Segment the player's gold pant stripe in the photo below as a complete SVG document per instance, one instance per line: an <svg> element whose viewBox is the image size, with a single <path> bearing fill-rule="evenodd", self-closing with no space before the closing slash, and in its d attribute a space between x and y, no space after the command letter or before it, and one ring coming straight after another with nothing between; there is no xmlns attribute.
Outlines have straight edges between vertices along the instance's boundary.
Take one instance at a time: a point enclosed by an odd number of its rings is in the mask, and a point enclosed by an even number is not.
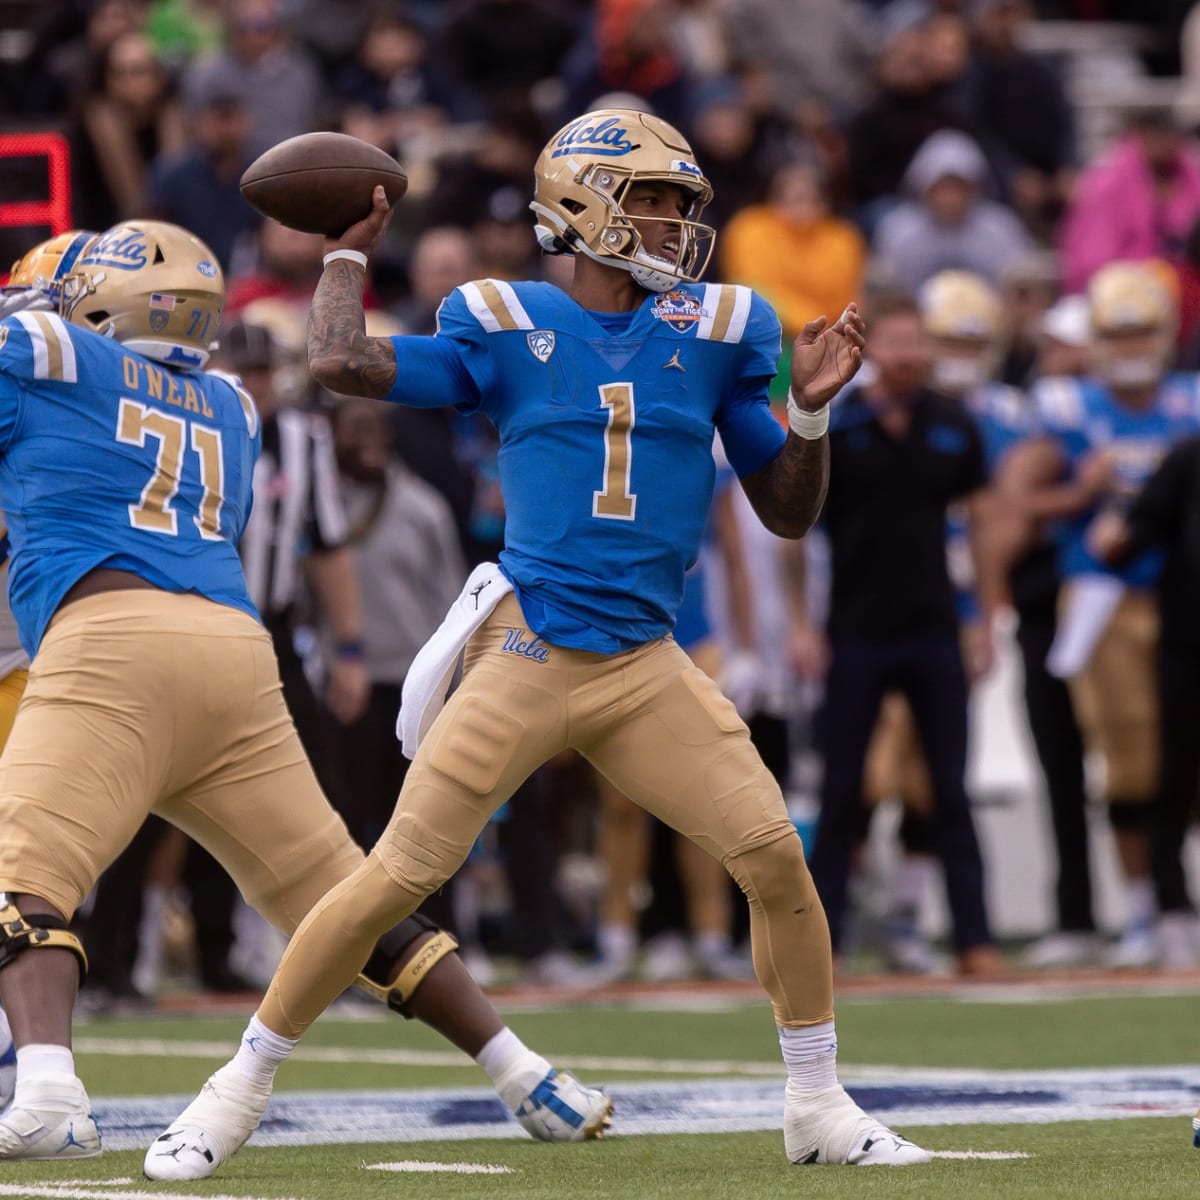
<svg viewBox="0 0 1200 1200"><path fill-rule="evenodd" d="M735 287L729 286L722 286L715 316L714 316L711 336L712 340L723 341L728 331L735 309L737 296Z"/></svg>
<svg viewBox="0 0 1200 1200"><path fill-rule="evenodd" d="M517 321L508 308L500 291L490 280L483 280L478 283L479 291L492 315L503 330L515 330L519 327Z"/></svg>
<svg viewBox="0 0 1200 1200"><path fill-rule="evenodd" d="M59 380L64 379L63 358L63 350L59 335L45 313L40 312L32 314L44 336L47 353L47 378Z"/></svg>
<svg viewBox="0 0 1200 1200"><path fill-rule="evenodd" d="M28 680L28 670L23 668L12 671L0 681L0 751L7 741L15 720L18 708Z"/></svg>

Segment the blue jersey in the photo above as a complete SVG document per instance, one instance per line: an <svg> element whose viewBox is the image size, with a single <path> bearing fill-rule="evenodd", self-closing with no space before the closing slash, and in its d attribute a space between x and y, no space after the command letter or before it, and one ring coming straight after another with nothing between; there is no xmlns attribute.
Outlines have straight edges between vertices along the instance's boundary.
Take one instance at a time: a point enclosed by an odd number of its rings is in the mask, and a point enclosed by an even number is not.
<svg viewBox="0 0 1200 1200"><path fill-rule="evenodd" d="M1033 403L1018 389L999 383L990 383L969 394L965 400L966 411L972 416L981 435L989 476L994 476L1001 461L1014 446L1032 436L1039 428Z"/></svg>
<svg viewBox="0 0 1200 1200"><path fill-rule="evenodd" d="M435 338L394 338L399 373L388 400L413 405L455 404L464 411L483 411L500 432L499 474L506 507L505 546L499 560L534 631L549 643L606 654L631 648L670 632L682 596L685 570L696 560L713 493L713 432L720 432L729 461L740 476L759 470L778 454L787 436L768 408L767 392L780 352L780 324L769 305L744 287L694 284L647 298L629 314L591 314L553 285L482 280L457 288L442 305Z"/></svg>
<svg viewBox="0 0 1200 1200"><path fill-rule="evenodd" d="M215 372L179 374L124 349L116 342L68 324L52 313L23 312L0 321L0 507L7 519L12 551L8 594L25 649L32 656L62 598L81 577L99 566L130 571L165 591L195 593L254 614L236 548L250 510L253 466L260 447L259 420L251 399L233 380Z"/></svg>
<svg viewBox="0 0 1200 1200"><path fill-rule="evenodd" d="M1096 449L1112 452L1116 463L1117 491L1111 502L1126 508L1138 494L1172 444L1200 428L1200 375L1177 373L1166 376L1149 408L1141 412L1123 405L1101 384L1091 379L1047 378L1036 384L1033 393L1042 430L1057 443L1073 474L1083 457ZM1147 552L1115 572L1097 561L1086 548L1085 533L1094 513L1088 512L1062 525L1060 532L1060 564L1065 578L1088 573L1116 573L1131 587L1147 587L1155 584L1163 562L1161 551Z"/></svg>

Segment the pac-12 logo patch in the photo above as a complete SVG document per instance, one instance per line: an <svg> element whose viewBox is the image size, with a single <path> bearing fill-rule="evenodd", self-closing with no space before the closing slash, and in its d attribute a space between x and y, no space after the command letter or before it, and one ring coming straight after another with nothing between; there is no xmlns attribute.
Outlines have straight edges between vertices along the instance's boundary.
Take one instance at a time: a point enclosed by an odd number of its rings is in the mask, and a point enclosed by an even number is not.
<svg viewBox="0 0 1200 1200"><path fill-rule="evenodd" d="M651 310L654 317L663 320L670 326L680 332L687 332L696 322L709 315L698 299L681 290L674 290L659 295Z"/></svg>
<svg viewBox="0 0 1200 1200"><path fill-rule="evenodd" d="M538 330L527 334L527 341L529 348L535 357L542 363L546 363L555 349L556 340L554 331Z"/></svg>

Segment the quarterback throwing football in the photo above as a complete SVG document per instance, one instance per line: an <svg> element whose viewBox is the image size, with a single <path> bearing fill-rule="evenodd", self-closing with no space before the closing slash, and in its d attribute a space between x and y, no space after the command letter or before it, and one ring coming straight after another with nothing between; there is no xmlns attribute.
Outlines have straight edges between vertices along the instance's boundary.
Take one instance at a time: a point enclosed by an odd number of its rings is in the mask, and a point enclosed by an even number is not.
<svg viewBox="0 0 1200 1200"><path fill-rule="evenodd" d="M407 681L400 726L413 762L389 826L363 865L315 906L296 933L255 1019L274 1034L276 1063L366 962L376 938L453 875L490 816L534 769L564 748L575 748L621 791L722 861L748 897L756 975L770 995L787 1071L785 1149L792 1163L903 1165L928 1162L931 1156L865 1114L837 1083L828 926L779 788L760 760L734 707L674 642L671 632L687 569L697 554L713 486L715 432L763 524L780 536L800 538L819 514L828 476L827 403L860 366L865 324L853 304L833 323L811 321L794 342L788 432L768 411L767 390L780 354L780 324L770 306L745 287L700 283L714 232L699 221L712 192L682 135L658 118L617 109L590 113L559 131L536 163L536 235L545 252L575 256L571 287L483 280L461 285L442 304L436 337L368 338L361 304L367 256L387 227L388 203L378 187L372 214L330 243L308 322L308 359L314 376L334 392L487 414L500 432L499 464L508 520L500 564L478 569ZM229 1064L219 1070L169 1131L203 1149L193 1159L210 1173L254 1131L270 1087L250 1084ZM463 683L438 712L458 647L466 644ZM553 1080L540 1101L553 1107Z"/></svg>

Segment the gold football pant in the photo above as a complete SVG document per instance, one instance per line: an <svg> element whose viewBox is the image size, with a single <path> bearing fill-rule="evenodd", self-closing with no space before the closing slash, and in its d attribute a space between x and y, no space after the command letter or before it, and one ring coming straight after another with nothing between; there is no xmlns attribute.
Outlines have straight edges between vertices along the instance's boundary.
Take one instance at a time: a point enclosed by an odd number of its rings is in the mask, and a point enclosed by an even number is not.
<svg viewBox="0 0 1200 1200"><path fill-rule="evenodd" d="M516 598L507 596L469 642L463 680L416 753L389 826L363 866L315 906L293 939L258 1013L268 1027L287 1037L298 1037L362 968L378 935L409 913L456 871L489 818L535 768L567 747L582 753L617 789L721 860L749 899L754 969L771 998L778 1024L803 1027L832 1017L831 953L827 923L778 786L762 763L732 703L669 637L611 657L547 645L545 659L504 650L507 634L525 628Z"/></svg>
<svg viewBox="0 0 1200 1200"><path fill-rule="evenodd" d="M360 865L364 857L316 783L284 703L271 639L253 617L195 596L131 589L75 600L54 617L30 670L26 693L0 761L0 890L43 897L69 918L99 876L131 839L148 814L155 811L204 845L229 871L246 900L282 931L291 932L316 900Z"/></svg>
<svg viewBox="0 0 1200 1200"><path fill-rule="evenodd" d="M13 671L0 680L0 752L6 743L13 726L21 699L26 687L28 676L28 669L20 668Z"/></svg>
<svg viewBox="0 0 1200 1200"><path fill-rule="evenodd" d="M1088 748L1099 752L1105 765L1105 795L1108 800L1123 803L1150 803L1157 795L1159 750L1157 676L1158 613L1151 594L1130 591L1124 595L1084 669L1069 681L1070 694Z"/></svg>

